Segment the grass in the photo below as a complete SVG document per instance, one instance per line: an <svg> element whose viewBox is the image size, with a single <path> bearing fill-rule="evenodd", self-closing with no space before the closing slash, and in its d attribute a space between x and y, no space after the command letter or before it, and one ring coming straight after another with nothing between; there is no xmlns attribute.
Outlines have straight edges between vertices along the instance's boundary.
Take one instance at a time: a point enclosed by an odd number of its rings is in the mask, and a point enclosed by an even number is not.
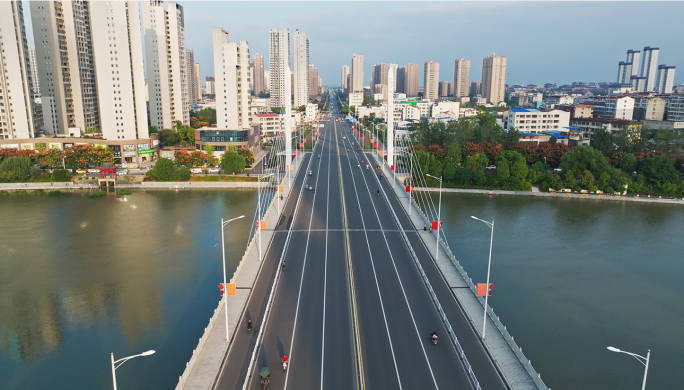
<svg viewBox="0 0 684 390"><path fill-rule="evenodd" d="M133 190L124 188L125 189L119 189L117 192L118 195L131 195Z"/></svg>
<svg viewBox="0 0 684 390"><path fill-rule="evenodd" d="M18 190L10 193L12 195L20 196L27 195L28 195L28 192L24 190Z"/></svg>
<svg viewBox="0 0 684 390"><path fill-rule="evenodd" d="M98 192L91 193L89 196L89 198L93 198L102 197L107 195L107 192L103 191L96 191Z"/></svg>
<svg viewBox="0 0 684 390"><path fill-rule="evenodd" d="M237 176L227 175L216 175L212 176L192 176L189 181L206 182L219 182L217 181L226 182L257 182L258 178L256 177Z"/></svg>
<svg viewBox="0 0 684 390"><path fill-rule="evenodd" d="M62 194L62 192L58 190L52 190L54 191L49 191L47 192L47 196L58 196Z"/></svg>

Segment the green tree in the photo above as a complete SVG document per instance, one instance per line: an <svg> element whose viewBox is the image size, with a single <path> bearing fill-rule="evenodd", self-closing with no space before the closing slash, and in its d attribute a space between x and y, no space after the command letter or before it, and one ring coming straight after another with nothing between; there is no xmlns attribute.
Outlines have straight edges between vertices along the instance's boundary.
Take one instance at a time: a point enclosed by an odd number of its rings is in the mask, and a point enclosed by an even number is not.
<svg viewBox="0 0 684 390"><path fill-rule="evenodd" d="M590 145L593 148L599 151L606 156L612 156L615 149L615 143L613 135L609 132L603 129L599 129L594 132L591 138Z"/></svg>
<svg viewBox="0 0 684 390"><path fill-rule="evenodd" d="M356 107L352 105L352 106L349 107L349 112L355 113Z"/></svg>
<svg viewBox="0 0 684 390"><path fill-rule="evenodd" d="M466 156L466 169L470 170L474 174L480 172L484 175L484 170L487 166L489 161L487 157L484 153L470 156Z"/></svg>
<svg viewBox="0 0 684 390"><path fill-rule="evenodd" d="M564 171L572 170L574 172L584 172L584 170L588 170L596 177L600 176L600 174L611 170L610 166L600 151L591 147L578 147L565 153L561 159L560 168Z"/></svg>
<svg viewBox="0 0 684 390"><path fill-rule="evenodd" d="M301 105L298 109L299 112L304 112L306 109L306 105Z"/></svg>
<svg viewBox="0 0 684 390"><path fill-rule="evenodd" d="M214 151L214 147L210 144L205 144L204 148L203 149L207 156L209 156L213 155Z"/></svg>
<svg viewBox="0 0 684 390"><path fill-rule="evenodd" d="M590 191L596 191L597 187L595 183L595 179L591 172L589 170L585 170L582 175L582 187Z"/></svg>
<svg viewBox="0 0 684 390"><path fill-rule="evenodd" d="M186 167L177 167L174 162L166 158L159 158L153 168L148 171L146 175L160 181L186 181L190 179L190 170Z"/></svg>
<svg viewBox="0 0 684 390"><path fill-rule="evenodd" d="M163 129L159 135L161 143L166 146L174 146L179 144L182 140L178 133L174 130L170 129Z"/></svg>
<svg viewBox="0 0 684 390"><path fill-rule="evenodd" d="M442 176L443 168L443 163L435 158L433 158L430 165L430 171L429 169L430 174L436 177L440 177Z"/></svg>
<svg viewBox="0 0 684 390"><path fill-rule="evenodd" d="M455 177L456 169L452 163L446 162L443 169L442 173L444 177L444 179L449 181L454 179L453 178Z"/></svg>
<svg viewBox="0 0 684 390"><path fill-rule="evenodd" d="M32 165L31 158L24 156L14 156L6 159L0 163L0 182L27 182L35 170Z"/></svg>
<svg viewBox="0 0 684 390"><path fill-rule="evenodd" d="M63 153L61 150L53 148L54 149L46 149L39 152L36 159L38 163L43 167L51 167L49 168L60 166L62 165L62 161Z"/></svg>
<svg viewBox="0 0 684 390"><path fill-rule="evenodd" d="M500 156L497 156L496 161L496 166L497 176L499 179L499 181L503 183L504 181L510 177L510 173L509 166L507 161L504 157Z"/></svg>
<svg viewBox="0 0 684 390"><path fill-rule="evenodd" d="M281 113L281 107L271 107L271 111L274 113L278 113L277 114Z"/></svg>
<svg viewBox="0 0 684 390"><path fill-rule="evenodd" d="M156 134L160 132L156 126L148 126L148 133L151 134Z"/></svg>
<svg viewBox="0 0 684 390"><path fill-rule="evenodd" d="M511 175L515 176L520 180L524 180L528 175L529 170L526 162L524 158L520 157L514 163L511 167L510 170Z"/></svg>
<svg viewBox="0 0 684 390"><path fill-rule="evenodd" d="M462 158L462 147L458 140L453 139L450 144L445 161L456 167L460 166Z"/></svg>
<svg viewBox="0 0 684 390"><path fill-rule="evenodd" d="M226 172L233 173L240 172L244 170L246 163L245 158L237 153L231 147L231 150L226 152L223 156L221 162L221 166L222 170Z"/></svg>
<svg viewBox="0 0 684 390"><path fill-rule="evenodd" d="M660 187L667 183L671 183L676 184L680 181L679 174L675 168L673 160L664 156L644 157L638 164L638 172L644 176L647 184L649 184L655 187Z"/></svg>
<svg viewBox="0 0 684 390"><path fill-rule="evenodd" d="M51 181L56 182L67 182L71 181L71 172L67 170L63 169L54 169L51 175Z"/></svg>
<svg viewBox="0 0 684 390"><path fill-rule="evenodd" d="M630 174L634 171L636 170L638 163L636 157L631 153L626 153L622 155L622 156L619 163L620 168L626 173Z"/></svg>
<svg viewBox="0 0 684 390"><path fill-rule="evenodd" d="M250 149L246 148L239 148L238 150L237 148L237 153L243 157L244 157L246 166L250 166L255 163L255 158L253 153Z"/></svg>

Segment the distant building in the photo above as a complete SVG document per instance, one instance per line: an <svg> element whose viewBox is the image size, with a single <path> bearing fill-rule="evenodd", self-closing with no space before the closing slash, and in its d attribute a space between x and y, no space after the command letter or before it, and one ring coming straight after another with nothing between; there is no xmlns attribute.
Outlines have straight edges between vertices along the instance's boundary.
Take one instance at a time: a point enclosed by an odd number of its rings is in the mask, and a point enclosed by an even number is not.
<svg viewBox="0 0 684 390"><path fill-rule="evenodd" d="M261 93L266 93L267 91L265 86L264 73L264 64L263 55L256 53L252 56L253 62L253 74L252 72L254 94L258 96Z"/></svg>
<svg viewBox="0 0 684 390"><path fill-rule="evenodd" d="M270 82L270 89L271 103L273 107L290 107L292 103L291 96L286 96L286 84L287 72L292 71L289 69L290 59L289 30L286 28L281 31L274 29L269 30L269 60Z"/></svg>
<svg viewBox="0 0 684 390"><path fill-rule="evenodd" d="M388 79L388 72L389 68L388 64L384 63L380 63L373 66L372 74L371 79L371 93L380 93L381 91L375 87L378 86L387 85Z"/></svg>
<svg viewBox="0 0 684 390"><path fill-rule="evenodd" d="M308 103L308 98L317 96L319 93L319 82L318 69L315 68L313 64L309 64L309 85L307 101Z"/></svg>
<svg viewBox="0 0 684 390"><path fill-rule="evenodd" d="M631 77L638 75L640 55L640 51L635 51L630 49L627 53L626 61L619 62L617 84L631 84Z"/></svg>
<svg viewBox="0 0 684 390"><path fill-rule="evenodd" d="M675 75L675 66L659 65L658 68L658 76L656 84L656 92L663 94L668 94L673 92L674 79Z"/></svg>
<svg viewBox="0 0 684 390"><path fill-rule="evenodd" d="M490 103L495 104L504 101L507 64L507 57L493 55L486 57L483 61L481 93L487 100Z"/></svg>
<svg viewBox="0 0 684 390"><path fill-rule="evenodd" d="M312 75L313 66L309 62L309 41L306 35L296 30L293 36L294 55L293 60L293 75L292 80L293 106L297 108L308 103L309 96L317 94L314 87L313 89L311 83L312 77L317 77L317 71Z"/></svg>
<svg viewBox="0 0 684 390"><path fill-rule="evenodd" d="M641 97L635 97L634 112L633 119L641 121L645 120L656 121L663 121L665 117L666 104L667 100L666 98L659 96L643 96Z"/></svg>
<svg viewBox="0 0 684 390"><path fill-rule="evenodd" d="M614 119L631 120L633 119L635 98L629 96L617 95L619 96L597 97L591 99L593 100L584 101L583 104L593 106L594 113L593 111L594 118L610 120Z"/></svg>
<svg viewBox="0 0 684 390"><path fill-rule="evenodd" d="M189 109L191 110L194 105L198 103L199 99L197 87L196 83L197 79L195 73L195 69L194 54L193 50L187 49L185 58L186 60L186 72L188 80L188 99Z"/></svg>
<svg viewBox="0 0 684 390"><path fill-rule="evenodd" d="M514 128L520 132L535 133L540 133L552 130L564 132L568 130L564 128L569 126L570 118L570 113L562 110L541 111L534 109L510 109L508 112L508 118L507 123L509 129Z"/></svg>
<svg viewBox="0 0 684 390"><path fill-rule="evenodd" d="M205 84L206 94L211 95L215 95L215 78L210 76L207 76L205 80Z"/></svg>
<svg viewBox="0 0 684 390"><path fill-rule="evenodd" d="M437 99L439 96L439 63L435 61L430 60L425 62L424 69L424 99Z"/></svg>
<svg viewBox="0 0 684 390"><path fill-rule="evenodd" d="M349 107L353 106L358 107L362 105L363 101L363 92L352 92L348 94L348 105Z"/></svg>
<svg viewBox="0 0 684 390"><path fill-rule="evenodd" d="M305 122L309 123L313 122L318 114L318 105L314 103L307 103L305 111Z"/></svg>
<svg viewBox="0 0 684 390"><path fill-rule="evenodd" d="M352 54L352 83L351 87L350 92L363 92L364 86L363 60L363 55Z"/></svg>
<svg viewBox="0 0 684 390"><path fill-rule="evenodd" d="M659 51L659 48L653 48L648 46L643 48L643 53L641 71L641 76L645 78L645 90L638 90L638 92L651 92L655 91L657 72L657 63Z"/></svg>
<svg viewBox="0 0 684 390"><path fill-rule="evenodd" d="M403 93L410 97L414 97L418 96L419 88L419 65L410 63L405 66L404 90Z"/></svg>
<svg viewBox="0 0 684 390"><path fill-rule="evenodd" d="M343 65L341 69L341 88L344 92L348 89L347 78L348 74L349 76L349 66L347 65Z"/></svg>
<svg viewBox="0 0 684 390"><path fill-rule="evenodd" d="M470 60L463 58L459 58L455 60L454 83L454 91L453 93L454 97L460 97L469 95L469 87L470 65Z"/></svg>
<svg viewBox="0 0 684 390"><path fill-rule="evenodd" d="M250 78L249 53L248 41L230 42L228 32L220 28L212 28L213 42L213 53L215 78L220 86L216 92L216 125L218 130L245 130L250 128L250 98L247 86Z"/></svg>
<svg viewBox="0 0 684 390"><path fill-rule="evenodd" d="M642 126L640 122L620 119L612 119L612 120L592 118L576 118L570 120L569 132L570 144L572 146L589 146L591 138L595 131L601 129L615 135L623 131L635 131L641 128Z"/></svg>
<svg viewBox="0 0 684 390"><path fill-rule="evenodd" d="M666 107L666 120L669 121L680 122L684 122L684 95L672 95L667 98Z"/></svg>
<svg viewBox="0 0 684 390"><path fill-rule="evenodd" d="M28 45L29 54L29 58L31 78L33 86L32 91L33 95L40 95L40 85L39 80L36 54L35 45Z"/></svg>
<svg viewBox="0 0 684 390"><path fill-rule="evenodd" d="M479 81L472 81L470 85L470 95L476 95L481 94L481 82Z"/></svg>

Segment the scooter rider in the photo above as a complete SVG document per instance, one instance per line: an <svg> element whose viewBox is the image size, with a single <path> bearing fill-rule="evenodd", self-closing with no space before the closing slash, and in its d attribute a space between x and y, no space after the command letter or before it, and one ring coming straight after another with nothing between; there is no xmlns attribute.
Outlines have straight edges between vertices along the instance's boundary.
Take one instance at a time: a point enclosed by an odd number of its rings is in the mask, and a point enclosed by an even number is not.
<svg viewBox="0 0 684 390"><path fill-rule="evenodd" d="M436 332L432 332L431 337L432 342L436 344L438 339L438 336Z"/></svg>

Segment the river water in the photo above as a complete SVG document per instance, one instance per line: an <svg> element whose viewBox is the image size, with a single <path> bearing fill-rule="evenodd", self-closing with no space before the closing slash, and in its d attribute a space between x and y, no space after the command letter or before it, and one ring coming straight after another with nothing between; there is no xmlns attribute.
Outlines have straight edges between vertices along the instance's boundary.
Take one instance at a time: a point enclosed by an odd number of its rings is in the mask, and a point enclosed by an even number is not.
<svg viewBox="0 0 684 390"><path fill-rule="evenodd" d="M206 191L178 191L135 192L126 202L116 200L114 196L92 199L76 194L64 194L58 197L11 196L0 198L0 389L111 389L110 352L118 359L152 349L157 351L154 355L132 359L116 370L119 388L132 389L173 389L219 300L218 284L222 281L220 219L234 217L244 213L246 218L232 222L226 228L226 247L229 278L244 252L256 203L256 190Z"/></svg>
<svg viewBox="0 0 684 390"><path fill-rule="evenodd" d="M154 349L155 355L133 359L116 371L120 389L173 389L219 299L217 285L221 282L220 219L246 214L246 218L227 225L226 243L229 276L244 252L256 202L255 190L209 191L137 191L123 203L112 197L89 199L77 194L65 194L59 197L0 197L0 389L111 389L110 351L118 358ZM648 388L680 389L684 380L684 207L676 205L515 196L464 194L444 194L442 216L452 249L475 282L485 282L490 229L469 216L495 221L491 282L496 285L490 303L547 384L554 389L638 389L644 368L631 357L606 351L608 345L644 355L652 349Z"/></svg>

